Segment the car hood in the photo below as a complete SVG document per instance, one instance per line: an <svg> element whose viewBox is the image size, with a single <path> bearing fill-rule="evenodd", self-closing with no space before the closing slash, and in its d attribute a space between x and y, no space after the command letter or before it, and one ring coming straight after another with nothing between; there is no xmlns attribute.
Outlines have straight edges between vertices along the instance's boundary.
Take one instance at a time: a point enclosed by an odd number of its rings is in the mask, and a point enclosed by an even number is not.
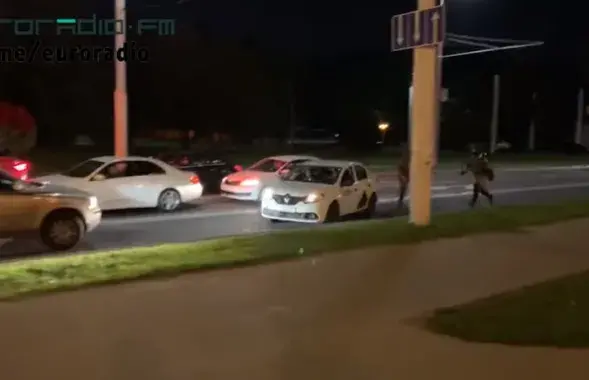
<svg viewBox="0 0 589 380"><path fill-rule="evenodd" d="M72 186L76 184L80 183L86 179L65 176L61 174L53 174L51 175L47 175L38 177L31 179L31 182L36 182L55 185Z"/></svg>
<svg viewBox="0 0 589 380"><path fill-rule="evenodd" d="M327 185L314 183L310 183L289 181L281 181L272 187L273 193L281 195L288 194L292 196L306 196L310 194L310 193L327 191L325 190L332 188L332 185Z"/></svg>
<svg viewBox="0 0 589 380"><path fill-rule="evenodd" d="M39 182L35 180L35 181L26 182L23 189L19 192L29 194L50 195L72 197L81 197L85 198L91 196L91 194L81 190L61 185L58 185L50 183L45 183Z"/></svg>

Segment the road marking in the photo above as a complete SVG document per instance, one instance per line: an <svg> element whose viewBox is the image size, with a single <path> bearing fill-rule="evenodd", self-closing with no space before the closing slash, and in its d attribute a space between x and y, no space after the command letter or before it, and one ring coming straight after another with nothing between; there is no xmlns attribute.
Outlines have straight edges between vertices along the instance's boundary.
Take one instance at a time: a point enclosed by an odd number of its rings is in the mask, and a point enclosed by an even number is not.
<svg viewBox="0 0 589 380"><path fill-rule="evenodd" d="M161 222L178 220L199 219L217 217L251 215L259 214L259 209L255 207L237 210L219 211L200 211L166 215L157 215L141 216L117 219L104 219L102 225L110 226L156 222ZM542 186L535 186L506 189L497 189L493 190L493 194L507 194L568 189L581 188L589 188L589 182L574 183ZM461 191L463 192L442 193L432 194L432 199L437 199L458 198L472 195L472 191ZM393 203L398 201L398 197L386 197L379 199L379 204Z"/></svg>
<svg viewBox="0 0 589 380"><path fill-rule="evenodd" d="M511 167L500 169L500 170L513 172L532 171L569 171L584 170L589 169L589 165L570 165L566 166L542 166L520 167Z"/></svg>
<svg viewBox="0 0 589 380"><path fill-rule="evenodd" d="M500 164L494 167L497 172L531 172L554 171L576 171L589 170L589 165L562 165L536 166L532 165L512 166L501 166ZM378 181L379 178L396 178L398 174L394 171L381 171L375 173ZM441 168L434 170L434 173L446 173L458 172L458 169Z"/></svg>
<svg viewBox="0 0 589 380"><path fill-rule="evenodd" d="M589 187L589 182L584 182L580 183L574 183L557 185L537 186L524 187L507 189L500 189L492 190L492 194L508 194L541 191L558 190ZM463 191L465 192L452 193L432 194L432 199L458 198L472 195L472 191ZM380 201L384 203L389 203L397 200L399 198L384 198ZM468 185L467 188L472 189L472 185ZM409 197L405 198L409 200Z"/></svg>

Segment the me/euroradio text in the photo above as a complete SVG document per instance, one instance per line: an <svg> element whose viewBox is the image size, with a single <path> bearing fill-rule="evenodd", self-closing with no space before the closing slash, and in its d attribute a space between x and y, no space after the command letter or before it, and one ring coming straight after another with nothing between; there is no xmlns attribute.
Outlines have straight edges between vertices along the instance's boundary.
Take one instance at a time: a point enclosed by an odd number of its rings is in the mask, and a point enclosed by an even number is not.
<svg viewBox="0 0 589 380"><path fill-rule="evenodd" d="M110 46L88 45L64 46L50 44L43 46L40 41L35 41L31 46L4 46L0 47L0 63L32 63L36 62L51 63L67 63L71 62L90 63L122 61L130 61L147 62L149 59L149 52L145 47L136 46L134 42L126 43L121 47L117 48Z"/></svg>

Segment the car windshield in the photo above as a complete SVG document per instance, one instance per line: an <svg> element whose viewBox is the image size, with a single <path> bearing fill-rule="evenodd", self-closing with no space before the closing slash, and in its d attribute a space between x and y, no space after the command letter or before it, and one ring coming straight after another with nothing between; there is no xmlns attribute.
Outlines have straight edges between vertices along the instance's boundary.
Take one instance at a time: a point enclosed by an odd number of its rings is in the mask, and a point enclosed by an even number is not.
<svg viewBox="0 0 589 380"><path fill-rule="evenodd" d="M281 180L287 181L314 183L332 185L336 183L342 170L340 167L324 166L295 165L281 175Z"/></svg>
<svg viewBox="0 0 589 380"><path fill-rule="evenodd" d="M83 178L88 176L105 164L101 161L93 160L87 160L61 173L66 176L78 178Z"/></svg>
<svg viewBox="0 0 589 380"><path fill-rule="evenodd" d="M247 169L249 170L263 172L276 172L287 163L281 160L270 158L259 161Z"/></svg>

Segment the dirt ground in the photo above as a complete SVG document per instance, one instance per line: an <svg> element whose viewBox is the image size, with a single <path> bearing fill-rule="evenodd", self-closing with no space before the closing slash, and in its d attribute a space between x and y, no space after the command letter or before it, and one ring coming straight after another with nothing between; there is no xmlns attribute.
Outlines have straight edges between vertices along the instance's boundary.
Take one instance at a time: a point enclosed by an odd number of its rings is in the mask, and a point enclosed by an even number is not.
<svg viewBox="0 0 589 380"><path fill-rule="evenodd" d="M536 379L586 379L589 368L589 351L524 348L469 344L421 331L411 320L437 307L452 305L545 279L589 268L589 251L586 247L588 219L533 230L530 234L507 234L438 241L406 247L393 247L328 255L289 263L188 275L168 280L139 282L39 297L0 305L0 340L3 346L0 364L2 379L35 380L313 380L415 380L448 379L459 380Z"/></svg>

